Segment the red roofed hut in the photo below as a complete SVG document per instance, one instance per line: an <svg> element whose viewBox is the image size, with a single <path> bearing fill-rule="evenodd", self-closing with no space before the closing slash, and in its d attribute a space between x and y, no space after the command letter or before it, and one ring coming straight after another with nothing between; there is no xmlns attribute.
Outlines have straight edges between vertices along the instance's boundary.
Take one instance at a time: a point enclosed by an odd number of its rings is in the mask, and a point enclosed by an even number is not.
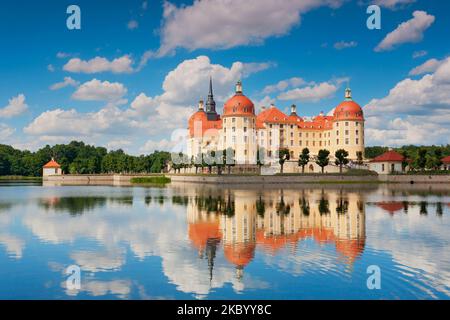
<svg viewBox="0 0 450 320"><path fill-rule="evenodd" d="M445 170L450 170L450 156L446 156L448 157L444 157L441 161L442 161L442 169Z"/></svg>
<svg viewBox="0 0 450 320"><path fill-rule="evenodd" d="M52 158L48 163L43 166L43 177L46 177L52 175L60 175L62 174L62 170L60 165L55 161L53 157Z"/></svg>
<svg viewBox="0 0 450 320"><path fill-rule="evenodd" d="M378 173L379 174L387 174L397 172L403 172L403 166L402 164L405 159L405 157L397 152L392 150L391 150L373 159L369 163L369 169Z"/></svg>

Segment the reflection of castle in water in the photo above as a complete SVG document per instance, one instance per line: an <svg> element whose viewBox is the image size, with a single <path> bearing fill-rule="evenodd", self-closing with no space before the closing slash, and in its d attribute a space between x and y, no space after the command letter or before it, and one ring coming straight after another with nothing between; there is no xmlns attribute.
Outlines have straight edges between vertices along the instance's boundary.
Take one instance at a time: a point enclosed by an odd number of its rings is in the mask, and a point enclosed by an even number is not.
<svg viewBox="0 0 450 320"><path fill-rule="evenodd" d="M211 275L217 248L222 243L225 258L236 267L238 277L242 277L243 269L253 260L257 246L272 255L285 248L290 248L294 252L300 241L309 239L320 245L334 245L336 251L345 262L350 265L363 253L365 242L365 218L364 203L361 194L357 192L308 190L272 191L262 192L233 190L222 193L216 196L209 195L205 197L189 197L187 213L189 237L192 243L199 251L201 257L207 257Z"/></svg>

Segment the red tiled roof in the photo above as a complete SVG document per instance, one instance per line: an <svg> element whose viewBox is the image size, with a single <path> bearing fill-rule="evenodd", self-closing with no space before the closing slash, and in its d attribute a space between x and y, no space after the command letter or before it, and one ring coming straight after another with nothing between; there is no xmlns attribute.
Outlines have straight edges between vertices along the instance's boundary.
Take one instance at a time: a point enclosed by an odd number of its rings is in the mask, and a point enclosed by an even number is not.
<svg viewBox="0 0 450 320"><path fill-rule="evenodd" d="M43 168L60 168L61 166L52 158L48 163L43 166Z"/></svg>
<svg viewBox="0 0 450 320"><path fill-rule="evenodd" d="M450 164L450 156L446 156L448 157L444 157L442 160L443 163L446 164Z"/></svg>
<svg viewBox="0 0 450 320"><path fill-rule="evenodd" d="M391 150L371 160L370 162L401 162L405 159L402 155L395 151Z"/></svg>

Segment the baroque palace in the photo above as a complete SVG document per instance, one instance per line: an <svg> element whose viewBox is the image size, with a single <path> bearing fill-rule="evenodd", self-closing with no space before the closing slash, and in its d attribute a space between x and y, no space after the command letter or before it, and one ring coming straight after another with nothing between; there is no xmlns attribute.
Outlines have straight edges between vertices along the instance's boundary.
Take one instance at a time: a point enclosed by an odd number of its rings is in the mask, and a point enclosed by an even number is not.
<svg viewBox="0 0 450 320"><path fill-rule="evenodd" d="M291 167L287 166L288 171L297 171L296 161L303 149L308 148L313 159L321 149L329 149L331 161L337 149L344 149L349 152L349 160L356 160L359 153L364 154L364 118L362 109L352 98L351 91L348 87L345 91L345 100L334 109L333 115L326 115L322 112L318 115L309 119L298 115L295 104L291 106L291 112L288 116L272 104L269 108L262 107L260 113L256 114L254 103L244 95L241 81L237 81L235 93L224 105L222 116L217 112L213 94L212 79L210 79L208 97L205 104L203 100L199 101L198 110L189 118L189 135L187 145L187 154L190 159L202 154L212 153L210 151L234 150L234 160L237 165L256 165L259 154L259 159L264 159L265 165L278 166L278 150L285 148L289 149ZM311 160L305 172L318 171L319 167ZM335 171L336 167L330 165L325 171Z"/></svg>

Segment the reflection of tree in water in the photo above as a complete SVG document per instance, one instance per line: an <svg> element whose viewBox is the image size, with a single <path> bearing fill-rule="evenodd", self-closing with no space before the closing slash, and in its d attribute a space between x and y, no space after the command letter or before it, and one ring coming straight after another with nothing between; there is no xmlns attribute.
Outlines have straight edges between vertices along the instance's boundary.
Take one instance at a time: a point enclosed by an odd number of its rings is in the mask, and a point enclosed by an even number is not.
<svg viewBox="0 0 450 320"><path fill-rule="evenodd" d="M144 202L145 200L145 203L147 206L151 204L152 202L152 197L153 196L150 195L146 196Z"/></svg>
<svg viewBox="0 0 450 320"><path fill-rule="evenodd" d="M106 197L63 197L59 198L40 199L38 203L40 207L42 207L46 210L52 209L58 212L67 212L71 215L80 215L87 211L92 210L97 207L101 207L105 206L107 199Z"/></svg>
<svg viewBox="0 0 450 320"><path fill-rule="evenodd" d="M187 206L189 201L189 197L187 196L173 196L172 199L172 204L177 205Z"/></svg>
<svg viewBox="0 0 450 320"><path fill-rule="evenodd" d="M284 215L288 215L290 212L290 205L285 203L284 198L284 194L282 189L281 191L280 200L276 205L276 213L279 214Z"/></svg>
<svg viewBox="0 0 450 320"><path fill-rule="evenodd" d="M436 215L438 216L442 216L443 214L443 209L442 204L443 203L439 202L437 203L436 204Z"/></svg>
<svg viewBox="0 0 450 320"><path fill-rule="evenodd" d="M195 202L199 210L208 212L216 212L224 214L231 216L235 214L235 205L234 201L229 194L227 201L220 196L216 197L210 195L205 197L206 196L195 197Z"/></svg>
<svg viewBox="0 0 450 320"><path fill-rule="evenodd" d="M319 200L319 204L318 208L320 215L326 215L330 213L329 206L329 201L323 197Z"/></svg>
<svg viewBox="0 0 450 320"><path fill-rule="evenodd" d="M336 202L337 204L336 208L336 212L339 214L347 214L348 212L349 203L348 200L341 196L341 197L338 198Z"/></svg>
<svg viewBox="0 0 450 320"><path fill-rule="evenodd" d="M9 211L12 207L13 206L12 203L10 203L0 202L0 213L5 211Z"/></svg>
<svg viewBox="0 0 450 320"><path fill-rule="evenodd" d="M262 217L264 217L265 213L265 203L262 199L262 196L260 194L259 198L256 203L256 210L258 215Z"/></svg>
<svg viewBox="0 0 450 320"><path fill-rule="evenodd" d="M409 203L408 201L404 201L402 202L403 206L403 210L405 214L407 214L409 209Z"/></svg>
<svg viewBox="0 0 450 320"><path fill-rule="evenodd" d="M428 213L428 208L427 210L428 204L426 201L421 201L420 204L420 214L423 215L427 215Z"/></svg>

